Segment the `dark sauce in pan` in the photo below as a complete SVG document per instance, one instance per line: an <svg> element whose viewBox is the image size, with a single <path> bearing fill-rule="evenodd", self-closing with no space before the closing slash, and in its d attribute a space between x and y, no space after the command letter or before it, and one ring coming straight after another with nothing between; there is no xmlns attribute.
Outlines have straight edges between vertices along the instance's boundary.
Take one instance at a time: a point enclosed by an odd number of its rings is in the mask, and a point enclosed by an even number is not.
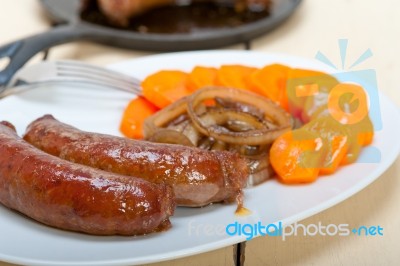
<svg viewBox="0 0 400 266"><path fill-rule="evenodd" d="M189 5L183 6L174 5L159 7L142 14L131 19L128 27L120 28L126 30L143 33L159 33L163 34L180 33L188 33L206 31L213 29L223 29L232 28L260 20L270 15L270 9L236 11L233 5L221 4L211 1L204 2L196 2ZM108 27L119 28L114 25L110 24L107 19L100 11L97 5L96 1L90 1L81 12L81 17L84 21Z"/></svg>

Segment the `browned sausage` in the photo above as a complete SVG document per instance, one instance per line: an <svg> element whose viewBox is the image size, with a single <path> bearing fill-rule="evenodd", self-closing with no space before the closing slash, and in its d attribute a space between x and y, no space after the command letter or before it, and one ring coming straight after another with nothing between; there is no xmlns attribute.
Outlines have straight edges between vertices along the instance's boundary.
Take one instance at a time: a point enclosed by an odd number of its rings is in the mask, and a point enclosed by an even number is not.
<svg viewBox="0 0 400 266"><path fill-rule="evenodd" d="M176 4L177 0L97 0L98 5L101 11L108 19L112 23L121 26L128 26L130 18L147 11L162 6ZM189 2L225 2L225 4L230 4L234 6L236 10L240 12L245 10L257 8L258 10L262 8L265 9L269 7L271 3L271 0L201 0L192 0ZM83 1L84 6L88 4L89 0Z"/></svg>
<svg viewBox="0 0 400 266"><path fill-rule="evenodd" d="M40 222L57 228L97 235L134 235L145 234L166 229L170 227L169 216L173 214L174 206L173 193L171 188L165 185L157 185L141 179L114 174L89 167L69 162L43 152L18 137L13 126L6 122L0 122L0 202L7 207L18 211Z"/></svg>
<svg viewBox="0 0 400 266"><path fill-rule="evenodd" d="M235 153L220 151L210 151L178 145L162 144L116 137L102 134L84 132L60 122L48 114L30 124L24 137L30 143L42 150L70 161L121 174L139 177L157 183L166 183L173 186L177 204L181 206L202 206L213 202L232 201L239 195L246 182L248 175L248 168L245 160Z"/></svg>

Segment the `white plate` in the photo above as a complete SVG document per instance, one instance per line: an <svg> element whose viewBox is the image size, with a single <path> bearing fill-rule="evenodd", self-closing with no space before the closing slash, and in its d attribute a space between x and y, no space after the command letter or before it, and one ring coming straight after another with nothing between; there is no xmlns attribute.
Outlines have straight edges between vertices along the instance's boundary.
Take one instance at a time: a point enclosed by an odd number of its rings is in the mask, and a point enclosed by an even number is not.
<svg viewBox="0 0 400 266"><path fill-rule="evenodd" d="M380 176L394 161L400 151L400 142L396 141L400 133L399 113L397 108L384 96L380 95L383 129L377 132L373 145L381 151L381 163L357 163L342 168L333 175L320 178L314 184L298 186L285 186L273 180L245 191L245 202L247 207L252 210L252 215L244 218L234 217L235 205L215 205L199 209L178 208L172 220L173 228L167 232L141 237L99 237L62 231L42 225L8 209L0 206L0 260L23 264L46 265L122 265L148 263L178 258L217 249L246 240L244 235L232 237L218 230L235 221L243 223L260 221L264 224L280 222L287 224L307 218L344 200L362 189ZM27 124L36 118L48 113L65 122L86 130L119 135L118 127L123 109L132 96L126 93L93 87L78 88L60 84L61 85L44 86L22 94L8 97L0 101L0 117L15 124L19 133L23 133ZM222 64L236 63L259 66L275 62L280 62L293 66L330 71L317 62L283 55L271 55L262 53L229 51L218 52L194 52L167 54L142 58L116 64L111 67L140 78L160 69L176 69L189 70L195 65L218 66ZM217 230L210 234L212 227Z"/></svg>

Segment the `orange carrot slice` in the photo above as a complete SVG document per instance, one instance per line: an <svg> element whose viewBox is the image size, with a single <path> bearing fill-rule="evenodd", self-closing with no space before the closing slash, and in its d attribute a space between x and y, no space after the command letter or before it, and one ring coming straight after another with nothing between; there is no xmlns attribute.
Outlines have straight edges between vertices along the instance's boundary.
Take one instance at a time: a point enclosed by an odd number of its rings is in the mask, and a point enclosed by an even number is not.
<svg viewBox="0 0 400 266"><path fill-rule="evenodd" d="M146 99L142 97L137 98L130 101L123 114L122 120L120 124L120 131L126 136L130 138L141 139L143 138L143 123L145 119L153 114L159 110L159 109Z"/></svg>
<svg viewBox="0 0 400 266"><path fill-rule="evenodd" d="M336 121L330 117L323 117L313 120L304 126L304 129L318 134L322 138L325 151L324 159L321 165L320 174L324 174L326 175L334 173L342 162L346 160L346 157L349 152L353 157L353 150L352 141L356 141L356 139L352 133L343 125Z"/></svg>
<svg viewBox="0 0 400 266"><path fill-rule="evenodd" d="M238 89L251 90L249 86L250 82L249 81L252 73L257 70L257 68L240 65L222 65L218 70L217 74L216 85Z"/></svg>
<svg viewBox="0 0 400 266"><path fill-rule="evenodd" d="M337 169L345 157L347 153L348 147L348 140L347 136L336 135L338 136L333 136L328 145L328 151L325 157L325 159L323 165L320 170L320 174L323 174L328 175L334 173Z"/></svg>
<svg viewBox="0 0 400 266"><path fill-rule="evenodd" d="M280 181L284 183L308 183L316 180L320 171L319 165L320 167L324 154L322 140L316 133L301 129L290 131L284 134L275 140L270 150L270 162L277 174Z"/></svg>
<svg viewBox="0 0 400 266"><path fill-rule="evenodd" d="M307 114L309 107L305 106L307 99L312 98L318 99L317 95L321 93L328 93L339 82L333 76L317 71L301 69L291 69L288 73L288 77L286 87L288 97L289 105L289 109L292 114L293 115L298 118L306 117L312 114Z"/></svg>
<svg viewBox="0 0 400 266"><path fill-rule="evenodd" d="M199 89L203 87L215 85L217 76L217 69L213 67L209 67L197 66L189 73L189 83L188 88L190 91L194 91Z"/></svg>
<svg viewBox="0 0 400 266"><path fill-rule="evenodd" d="M273 65L268 65L252 73L250 78L250 82L253 90L258 93L269 98L274 101L280 104L284 109L288 110L288 98L286 90L286 85L289 69L291 68L284 65L278 64L271 64Z"/></svg>
<svg viewBox="0 0 400 266"><path fill-rule="evenodd" d="M141 84L143 92L144 97L152 103L159 108L163 108L174 102L179 99L188 95L191 93L187 87L188 81L188 74L182 71L169 70L167 71L160 71L153 74L147 77Z"/></svg>

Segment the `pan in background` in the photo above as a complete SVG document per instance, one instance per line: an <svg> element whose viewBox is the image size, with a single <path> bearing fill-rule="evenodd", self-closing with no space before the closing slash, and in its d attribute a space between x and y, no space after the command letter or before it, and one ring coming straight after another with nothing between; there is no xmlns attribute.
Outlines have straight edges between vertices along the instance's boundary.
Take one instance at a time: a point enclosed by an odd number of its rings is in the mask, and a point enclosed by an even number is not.
<svg viewBox="0 0 400 266"><path fill-rule="evenodd" d="M156 51L174 51L191 50L208 49L225 46L237 43L249 41L271 30L280 24L293 13L302 0L274 0L271 8L270 15L255 22L246 24L233 28L218 28L214 30L186 33L166 34L146 33L146 34L89 23L80 19L80 4L81 0L40 0L42 4L49 14L53 21L59 24L73 24L79 26L84 25L93 29L97 32L91 34L93 39L97 34L96 41L115 46L132 49ZM79 31L78 26L75 30Z"/></svg>
<svg viewBox="0 0 400 266"><path fill-rule="evenodd" d="M210 49L248 41L257 37L275 28L291 15L301 2L301 0L273 0L273 4L271 8L270 15L257 21L232 28L226 28L197 32L178 34L162 34L148 33L146 34L113 28L86 22L81 20L80 15L80 0L40 0L43 6L48 12L53 21L59 25L46 32L29 37L0 47L0 59L6 57L10 58L9 64L0 73L0 92L2 91L1 86L5 86L18 69L22 67L32 56L41 51L56 45L78 40L86 40L124 48L132 49L158 51L178 51L189 50Z"/></svg>

